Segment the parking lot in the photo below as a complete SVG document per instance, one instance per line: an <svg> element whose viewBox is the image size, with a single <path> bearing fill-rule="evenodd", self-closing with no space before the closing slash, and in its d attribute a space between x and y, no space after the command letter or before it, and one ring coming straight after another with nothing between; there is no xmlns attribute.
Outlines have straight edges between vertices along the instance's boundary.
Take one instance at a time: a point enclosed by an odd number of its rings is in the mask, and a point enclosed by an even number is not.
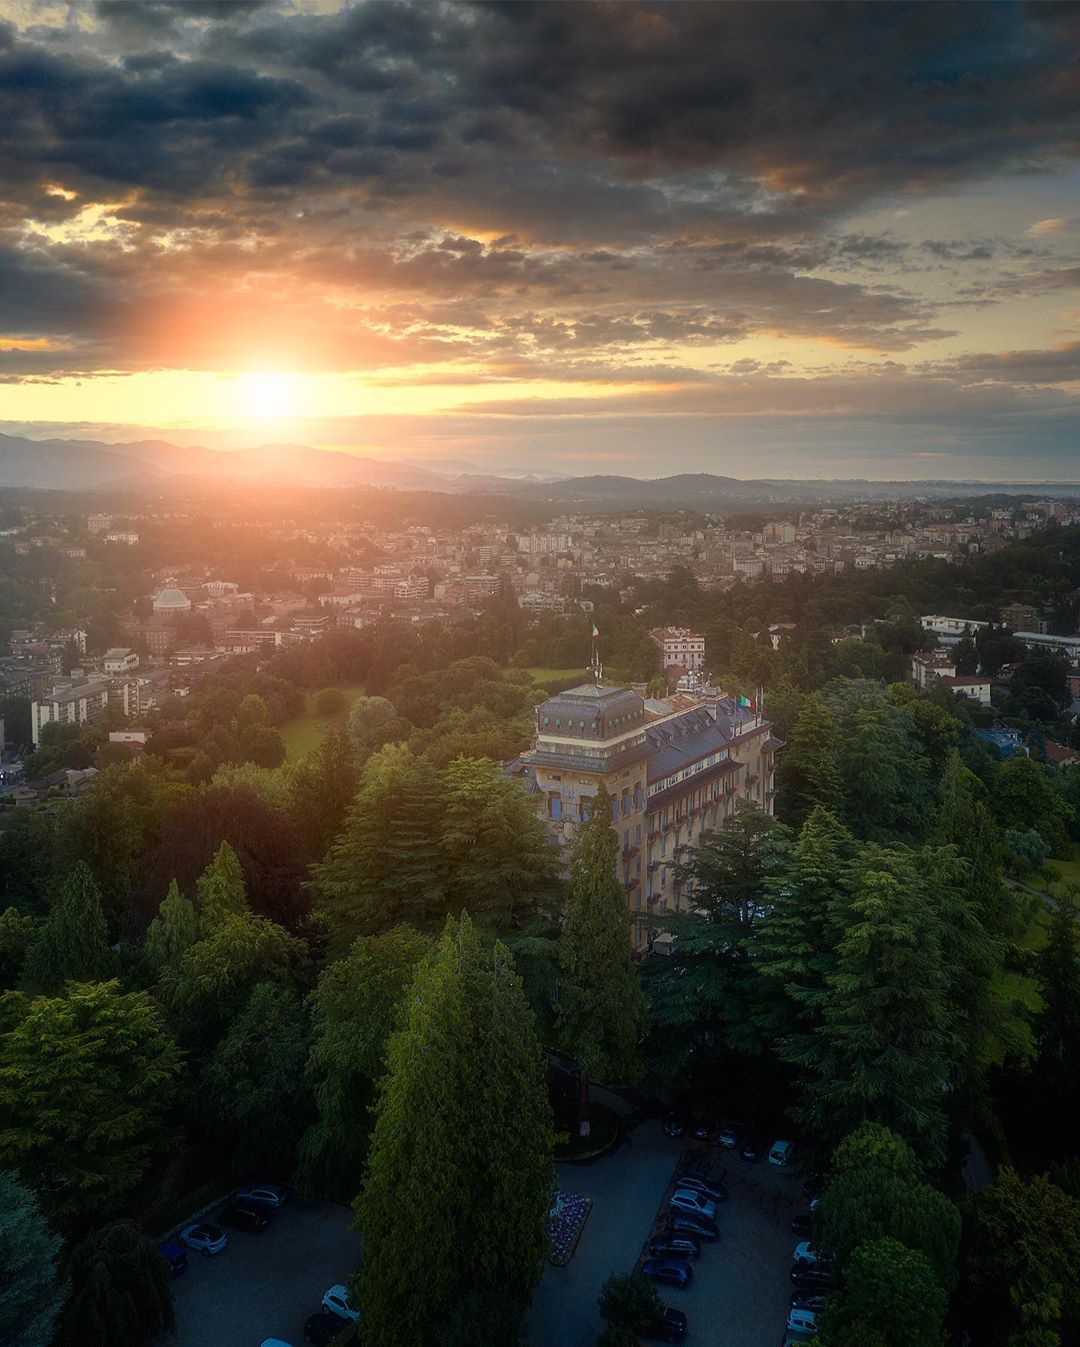
<svg viewBox="0 0 1080 1347"><path fill-rule="evenodd" d="M257 1347L269 1336L302 1347L304 1322L319 1309L322 1295L331 1285L348 1279L360 1262L360 1240L352 1226L353 1214L349 1208L325 1204L304 1205L294 1202L275 1214L271 1227L257 1236L230 1230L228 1248L212 1258L190 1252L188 1271L173 1282L177 1326L174 1334L162 1339L162 1347Z"/></svg>
<svg viewBox="0 0 1080 1347"><path fill-rule="evenodd" d="M737 1153L714 1146L696 1146L687 1155L686 1166L697 1170L707 1165L711 1176L721 1181L730 1195L717 1209L720 1241L703 1244L701 1256L694 1264L694 1282L687 1291L660 1286L662 1300L687 1314L688 1324L687 1347L776 1347L783 1337L791 1291L789 1272L797 1236L790 1232L791 1217L805 1211L801 1180L789 1171L770 1164L764 1158L753 1164L742 1162ZM663 1227L667 1206L661 1206L657 1228Z"/></svg>

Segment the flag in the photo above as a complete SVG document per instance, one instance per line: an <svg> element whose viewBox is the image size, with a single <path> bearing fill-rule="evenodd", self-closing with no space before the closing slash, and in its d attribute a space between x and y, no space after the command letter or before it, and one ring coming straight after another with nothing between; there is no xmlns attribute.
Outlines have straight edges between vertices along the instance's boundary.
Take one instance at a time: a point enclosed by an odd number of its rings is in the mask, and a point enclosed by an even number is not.
<svg viewBox="0 0 1080 1347"><path fill-rule="evenodd" d="M754 702L750 699L741 695L737 695L737 707L753 710L754 708Z"/></svg>
<svg viewBox="0 0 1080 1347"><path fill-rule="evenodd" d="M592 626L592 636L594 639L599 637L599 633L598 629L594 623Z"/></svg>

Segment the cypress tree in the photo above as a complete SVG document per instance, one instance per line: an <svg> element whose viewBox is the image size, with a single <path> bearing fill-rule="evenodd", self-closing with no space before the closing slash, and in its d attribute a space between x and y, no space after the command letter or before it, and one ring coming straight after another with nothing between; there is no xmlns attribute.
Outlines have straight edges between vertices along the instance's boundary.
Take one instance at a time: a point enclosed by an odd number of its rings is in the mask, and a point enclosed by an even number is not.
<svg viewBox="0 0 1080 1347"><path fill-rule="evenodd" d="M1078 917L1074 906L1075 894L1070 892L1053 910L1050 918L1047 943L1037 957L1036 974L1044 1006L1037 1025L1040 1049L1040 1065L1054 1092L1063 1102L1080 1100L1080 954L1077 947Z"/></svg>
<svg viewBox="0 0 1080 1347"><path fill-rule="evenodd" d="M24 975L27 985L34 990L57 991L67 981L91 982L106 979L114 960L107 938L107 927L98 888L88 867L79 861L66 878L28 953Z"/></svg>
<svg viewBox="0 0 1080 1347"><path fill-rule="evenodd" d="M19 985L32 936L33 920L29 915L24 915L10 905L0 915L0 991L12 989Z"/></svg>
<svg viewBox="0 0 1080 1347"><path fill-rule="evenodd" d="M357 793L359 778L354 752L347 733L343 728L336 727L329 730L318 747L293 767L288 774L288 809L309 857L320 861L342 828L348 809Z"/></svg>
<svg viewBox="0 0 1080 1347"><path fill-rule="evenodd" d="M146 956L154 967L159 969L166 964L178 965L183 953L199 939L199 922L193 903L181 892L175 879L170 882L167 895L160 905L158 915L153 918L147 930L144 948Z"/></svg>
<svg viewBox="0 0 1080 1347"><path fill-rule="evenodd" d="M51 1341L52 1331L63 1297L56 1266L61 1240L49 1230L39 1211L33 1193L18 1182L12 1174L0 1171L0 1341L7 1347L39 1347Z"/></svg>
<svg viewBox="0 0 1080 1347"><path fill-rule="evenodd" d="M389 1070L380 1100L365 1183L355 1206L366 1250L359 1278L362 1341L373 1347L438 1347L456 1305L474 1304L497 1286L503 1306L516 1306L520 1319L538 1280L545 1251L544 1221L552 1195L551 1124L544 1063L525 996L503 945L486 954L468 917L448 919L441 941L420 966L408 994L404 1025L389 1042Z"/></svg>
<svg viewBox="0 0 1080 1347"><path fill-rule="evenodd" d="M238 857L229 843L222 842L209 864L197 880L195 905L202 935L207 936L229 916L241 916L249 913L244 876Z"/></svg>
<svg viewBox="0 0 1080 1347"><path fill-rule="evenodd" d="M799 825L814 808L819 806L838 816L843 810L844 790L838 764L841 742L839 717L819 691L804 698L792 731L790 742L780 758L781 796L785 818Z"/></svg>
<svg viewBox="0 0 1080 1347"><path fill-rule="evenodd" d="M578 1061L581 1081L581 1134L588 1134L587 1095L589 1077L617 1083L637 1079L641 1070L641 1045L645 1024L645 1003L631 956L628 913L625 896L617 877L618 837L611 823L611 800L602 782L587 819L578 829L571 854L569 899L559 954L561 986L557 1025L560 1042Z"/></svg>

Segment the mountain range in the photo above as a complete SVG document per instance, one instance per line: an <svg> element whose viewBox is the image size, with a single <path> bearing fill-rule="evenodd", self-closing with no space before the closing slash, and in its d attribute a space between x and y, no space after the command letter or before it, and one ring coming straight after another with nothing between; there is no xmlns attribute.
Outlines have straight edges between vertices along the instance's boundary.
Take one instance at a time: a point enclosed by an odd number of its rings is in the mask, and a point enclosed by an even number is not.
<svg viewBox="0 0 1080 1347"><path fill-rule="evenodd" d="M207 477L330 487L375 487L446 492L479 492L548 501L562 508L577 505L590 508L694 507L698 509L829 500L839 501L1045 493L1080 498L1080 484L1064 482L900 481L739 479L707 473L678 474L652 480L615 475L566 476L543 469L485 470L467 462L443 460L434 466L410 460L390 461L294 444L266 444L228 452L155 439L125 442L61 439L37 440L0 434L0 488L145 491Z"/></svg>

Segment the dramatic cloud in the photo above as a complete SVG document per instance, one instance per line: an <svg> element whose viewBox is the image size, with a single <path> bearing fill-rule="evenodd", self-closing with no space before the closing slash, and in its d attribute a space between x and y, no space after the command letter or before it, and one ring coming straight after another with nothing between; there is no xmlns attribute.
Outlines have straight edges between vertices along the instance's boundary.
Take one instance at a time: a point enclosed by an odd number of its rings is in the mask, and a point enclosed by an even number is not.
<svg viewBox="0 0 1080 1347"><path fill-rule="evenodd" d="M22 421L36 384L76 379L107 392L119 423L141 378L261 369L337 378L341 400L397 392L410 419L422 389L429 438L484 423L505 458L515 453L515 424L606 416L670 419L667 450L700 456L700 438L679 428L702 416L844 419L871 440L874 420L895 427L913 409L1014 436L1023 415L1036 436L1076 415L1076 157L1080 139L1080 14L1069 5L733 3L432 4L374 0L330 10L305 4L101 0L96 7L27 7L24 24L0 24L0 413Z"/></svg>

